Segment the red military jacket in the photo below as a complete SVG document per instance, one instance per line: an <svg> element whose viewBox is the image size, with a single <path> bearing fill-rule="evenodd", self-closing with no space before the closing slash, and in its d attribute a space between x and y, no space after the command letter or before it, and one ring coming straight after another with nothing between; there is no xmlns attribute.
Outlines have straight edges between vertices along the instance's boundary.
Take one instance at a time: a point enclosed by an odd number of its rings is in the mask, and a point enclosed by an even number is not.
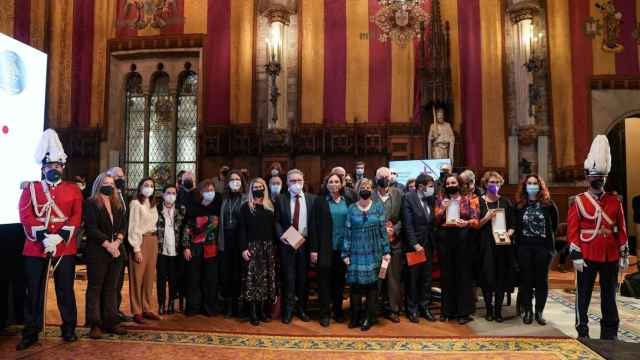
<svg viewBox="0 0 640 360"><path fill-rule="evenodd" d="M48 226L45 224L46 220L48 198L41 182L32 182L24 189L19 202L20 220L24 228L26 239L23 251L23 256L45 257L43 242L46 233L59 235L65 240L58 244L56 250L56 256L73 255L77 254L76 231L81 224L83 203L83 197L77 185L69 182L62 182L56 186L46 184L52 200L56 206L50 206ZM33 198L36 203L35 208Z"/></svg>
<svg viewBox="0 0 640 360"><path fill-rule="evenodd" d="M575 201L569 210L567 222L567 236L573 250L580 251L585 260L601 262L610 262L619 260L621 247L626 246L628 240L622 203L616 195L605 193L599 199L591 194L592 199L598 204L604 214L600 216L599 230L597 231L598 216L596 216L596 208L588 197L586 192L577 196Z"/></svg>

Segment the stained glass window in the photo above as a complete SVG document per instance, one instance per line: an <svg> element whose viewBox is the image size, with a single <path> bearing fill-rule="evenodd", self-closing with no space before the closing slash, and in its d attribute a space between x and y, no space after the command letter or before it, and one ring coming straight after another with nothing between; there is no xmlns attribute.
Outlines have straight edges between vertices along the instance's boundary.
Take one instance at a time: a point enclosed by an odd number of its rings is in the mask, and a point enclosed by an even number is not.
<svg viewBox="0 0 640 360"><path fill-rule="evenodd" d="M181 170L196 171L197 139L197 82L198 78L190 63L185 63L185 69L179 75L176 91L170 88L170 76L165 70L161 62L150 78L149 92L145 94L142 90L142 76L135 71L135 64L127 78L126 87L126 115L127 125L125 166L128 177L128 187L133 190L143 177L150 176L155 180L158 189L175 182L175 174Z"/></svg>

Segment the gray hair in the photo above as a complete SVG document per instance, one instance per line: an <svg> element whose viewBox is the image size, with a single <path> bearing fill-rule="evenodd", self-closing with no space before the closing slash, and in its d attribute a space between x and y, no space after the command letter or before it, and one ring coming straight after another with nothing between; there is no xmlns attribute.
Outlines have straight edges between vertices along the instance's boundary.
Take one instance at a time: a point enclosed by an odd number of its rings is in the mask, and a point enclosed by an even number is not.
<svg viewBox="0 0 640 360"><path fill-rule="evenodd" d="M105 178L109 177L113 178L113 177L108 171L99 174L94 181L91 192L91 198L96 198L100 191L100 189Z"/></svg>
<svg viewBox="0 0 640 360"><path fill-rule="evenodd" d="M462 177L468 180L470 180L474 182L475 183L476 178L474 173L472 170L466 169L468 170L464 170L460 175Z"/></svg>
<svg viewBox="0 0 640 360"><path fill-rule="evenodd" d="M120 167L117 166L109 168L106 172L106 176L107 175L111 177L116 177L117 175L116 173L119 169L124 175L124 170Z"/></svg>
<svg viewBox="0 0 640 360"><path fill-rule="evenodd" d="M292 169L287 172L287 182L291 176L296 174L302 176L304 179L304 174L301 170L297 169Z"/></svg>
<svg viewBox="0 0 640 360"><path fill-rule="evenodd" d="M376 170L376 178L380 178L381 177L383 173L385 173L389 175L391 175L391 172L389 168L387 167L381 167Z"/></svg>

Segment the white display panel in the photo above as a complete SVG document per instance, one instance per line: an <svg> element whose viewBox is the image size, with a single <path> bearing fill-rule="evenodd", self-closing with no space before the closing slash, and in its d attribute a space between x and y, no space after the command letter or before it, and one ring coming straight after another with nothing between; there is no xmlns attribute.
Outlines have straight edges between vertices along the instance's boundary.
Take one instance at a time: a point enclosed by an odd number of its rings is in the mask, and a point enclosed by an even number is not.
<svg viewBox="0 0 640 360"><path fill-rule="evenodd" d="M394 161L390 161L389 167L397 171L398 175L396 181L405 185L408 179L415 178L422 173L429 175L436 181L440 175L440 169L443 164L447 164L451 165L450 159L434 159L430 160L414 160Z"/></svg>
<svg viewBox="0 0 640 360"><path fill-rule="evenodd" d="M2 166L2 172L0 176L0 224L19 223L19 217L18 203L21 194L20 183L26 180L40 179L41 167L34 159L34 155L37 144L43 132L46 88L47 58L46 54L5 35L0 33L0 162Z"/></svg>

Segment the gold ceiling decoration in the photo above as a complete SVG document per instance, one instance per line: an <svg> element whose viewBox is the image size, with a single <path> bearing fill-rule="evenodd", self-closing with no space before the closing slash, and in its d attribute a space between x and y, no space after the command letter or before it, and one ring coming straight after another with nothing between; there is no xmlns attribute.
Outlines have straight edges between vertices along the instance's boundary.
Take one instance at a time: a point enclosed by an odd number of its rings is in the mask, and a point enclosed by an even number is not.
<svg viewBox="0 0 640 360"><path fill-rule="evenodd" d="M382 43L390 40L398 43L401 47L405 46L415 38L420 36L421 30L421 24L425 26L429 16L421 7L425 0L377 0L381 8L376 15L371 17L371 21L376 23L380 30L379 39Z"/></svg>

